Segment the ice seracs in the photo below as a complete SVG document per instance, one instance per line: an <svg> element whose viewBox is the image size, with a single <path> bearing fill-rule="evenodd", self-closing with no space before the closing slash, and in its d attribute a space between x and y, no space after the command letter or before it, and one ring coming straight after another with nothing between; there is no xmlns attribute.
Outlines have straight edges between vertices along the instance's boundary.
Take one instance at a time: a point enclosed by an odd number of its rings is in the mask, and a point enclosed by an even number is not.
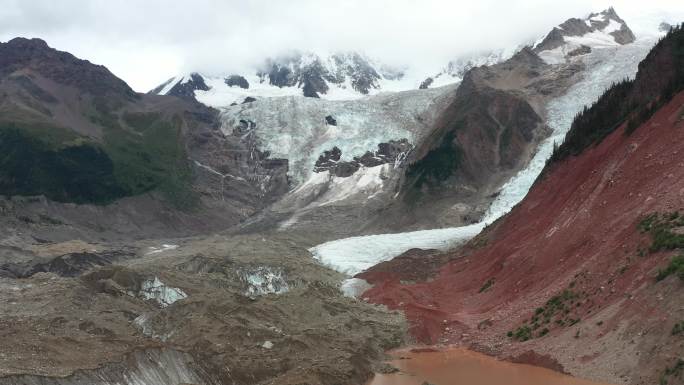
<svg viewBox="0 0 684 385"><path fill-rule="evenodd" d="M260 296L270 294L282 294L289 291L289 286L286 280L284 272L279 268L264 266L260 266L258 267L242 269L239 273L241 279L246 284L245 296L252 297Z"/></svg>
<svg viewBox="0 0 684 385"><path fill-rule="evenodd" d="M166 307L181 299L187 298L188 295L181 289L168 286L161 281L158 277L154 277L154 278L143 281L139 293L142 298L155 301L162 307Z"/></svg>
<svg viewBox="0 0 684 385"><path fill-rule="evenodd" d="M448 97L454 86L435 89L409 91L369 96L363 99L336 101L291 96L258 99L256 102L225 107L221 111L222 131L225 135L236 135L246 140L253 135L260 150L269 152L271 158L288 159L288 175L294 190L312 177L316 162L323 153L337 147L341 152L341 161L350 161L367 153L377 151L379 144L405 139L412 145L427 132L438 106L447 102ZM329 123L328 116L334 117L334 125Z"/></svg>

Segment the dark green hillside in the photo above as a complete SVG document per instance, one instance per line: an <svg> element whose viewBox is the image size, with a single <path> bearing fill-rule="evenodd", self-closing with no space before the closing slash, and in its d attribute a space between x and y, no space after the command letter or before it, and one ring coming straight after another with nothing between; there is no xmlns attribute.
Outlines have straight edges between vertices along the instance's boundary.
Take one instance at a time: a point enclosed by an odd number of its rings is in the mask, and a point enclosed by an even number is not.
<svg viewBox="0 0 684 385"><path fill-rule="evenodd" d="M551 162L562 160L569 155L578 155L586 148L599 142L627 121L626 134L629 134L676 94L684 89L684 29L679 26L671 29L667 35L659 41L639 65L639 72L634 80L625 80L614 85L603 94L591 107L587 107L575 118L563 144L554 151Z"/></svg>

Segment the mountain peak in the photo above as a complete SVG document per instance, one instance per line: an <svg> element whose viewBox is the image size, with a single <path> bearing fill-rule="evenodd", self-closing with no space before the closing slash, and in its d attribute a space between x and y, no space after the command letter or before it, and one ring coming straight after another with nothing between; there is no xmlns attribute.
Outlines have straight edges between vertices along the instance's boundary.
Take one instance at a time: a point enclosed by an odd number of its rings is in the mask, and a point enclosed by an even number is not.
<svg viewBox="0 0 684 385"><path fill-rule="evenodd" d="M10 40L5 44L11 47L22 48L30 48L34 49L38 48L41 49L50 49L47 43L43 40L39 38L31 38L17 37Z"/></svg>
<svg viewBox="0 0 684 385"><path fill-rule="evenodd" d="M378 62L357 51L340 51L324 55L308 51L291 50L263 60L263 63L244 73L190 73L184 76L176 76L150 91L151 94L169 94L186 98L197 97L207 104L214 106L225 106L260 97L287 96L300 96L341 100L353 99L385 90L384 86L391 82L398 82L404 80L404 71Z"/></svg>
<svg viewBox="0 0 684 385"><path fill-rule="evenodd" d="M135 97L136 93L124 82L112 74L106 67L94 64L86 60L79 59L67 52L60 51L51 47L43 39L17 37L5 43L0 43L0 76L4 76L20 70L28 70L59 83L75 87L82 91L97 95L117 93L126 97Z"/></svg>
<svg viewBox="0 0 684 385"><path fill-rule="evenodd" d="M614 8L611 7L600 12L589 14L585 19L571 18L552 29L539 43L534 46L534 51L538 54L546 52L546 55L539 55L548 62L562 61L569 57L579 55L590 52L592 48L629 44L636 40L635 36L624 20L620 18Z"/></svg>

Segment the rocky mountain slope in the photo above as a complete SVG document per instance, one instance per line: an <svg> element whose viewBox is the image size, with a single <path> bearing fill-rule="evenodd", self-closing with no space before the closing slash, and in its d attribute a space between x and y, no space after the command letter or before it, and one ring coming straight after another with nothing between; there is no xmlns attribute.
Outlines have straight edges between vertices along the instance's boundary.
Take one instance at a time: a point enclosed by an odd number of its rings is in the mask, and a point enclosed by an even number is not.
<svg viewBox="0 0 684 385"><path fill-rule="evenodd" d="M43 196L48 199L15 199L2 201L5 214L2 219L7 229L29 225L40 233L40 228L59 237L60 233L83 233L94 230L102 235L120 232L128 236L149 226L156 235L158 230L188 232L180 229L190 223L205 229L230 226L261 209L275 197L287 191L287 163L261 153L253 142L233 140L220 132L217 112L194 101L184 101L175 97L136 94L127 85L104 68L48 47L44 41L18 38L0 45L0 145L3 155L0 170L0 194L7 196Z"/></svg>
<svg viewBox="0 0 684 385"><path fill-rule="evenodd" d="M558 150L526 198L514 209L460 249L446 254L410 252L389 262L382 263L359 276L376 285L362 296L404 311L409 320L412 335L427 343L456 343L503 357L515 357L535 364L545 362L554 368L599 381L630 384L679 383L676 367L681 363L682 343L678 325L683 320L680 271L682 244L680 215L684 209L681 157L684 127L684 55L684 35L680 27L659 42L640 64L636 80L613 86L599 101L576 118L564 144Z"/></svg>
<svg viewBox="0 0 684 385"><path fill-rule="evenodd" d="M44 41L18 38L0 45L0 145L2 149L0 176L0 220L4 232L0 238L0 341L0 384L218 384L270 383L287 384L344 384L364 381L377 369L384 350L402 344L405 328L402 316L344 297L338 288L343 276L316 263L304 246L311 245L305 237L260 234L239 236L211 235L257 213L288 189L288 161L271 157L253 137L222 133L218 112L189 98L137 94L105 69L48 47ZM196 235L196 238L173 239L179 235Z"/></svg>

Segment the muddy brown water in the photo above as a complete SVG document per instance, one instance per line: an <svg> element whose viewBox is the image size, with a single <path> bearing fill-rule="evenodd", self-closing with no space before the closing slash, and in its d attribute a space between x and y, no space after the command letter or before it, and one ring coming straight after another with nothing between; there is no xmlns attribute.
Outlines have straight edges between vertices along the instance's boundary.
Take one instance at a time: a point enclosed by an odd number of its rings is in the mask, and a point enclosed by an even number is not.
<svg viewBox="0 0 684 385"><path fill-rule="evenodd" d="M518 364L503 361L475 352L459 348L453 348L439 351L423 351L397 350L390 353L393 358L390 362L399 372L388 374L377 374L367 385L421 385L427 383L437 385L609 385L589 381L569 376L547 369L530 365Z"/></svg>

